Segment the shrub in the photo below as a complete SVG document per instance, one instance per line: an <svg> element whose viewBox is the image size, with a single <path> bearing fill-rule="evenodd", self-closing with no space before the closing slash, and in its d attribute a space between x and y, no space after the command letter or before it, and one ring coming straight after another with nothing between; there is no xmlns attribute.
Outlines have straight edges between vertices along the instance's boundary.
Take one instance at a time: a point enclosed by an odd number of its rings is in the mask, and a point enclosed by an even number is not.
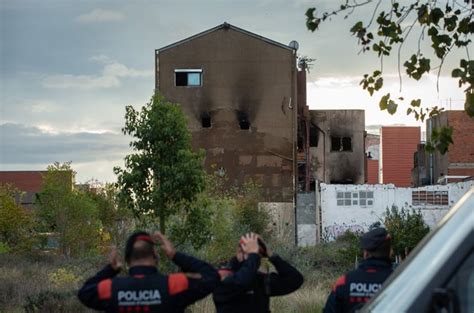
<svg viewBox="0 0 474 313"><path fill-rule="evenodd" d="M270 218L268 212L263 210L259 210L258 205L258 201L260 197L259 185L251 180L243 184L242 188L235 188L235 193L234 197L236 201L236 205L235 216L242 229L246 232L254 232L262 235L264 238L269 236L269 224Z"/></svg>
<svg viewBox="0 0 474 313"><path fill-rule="evenodd" d="M400 210L394 205L390 210L387 207L385 215L384 224L388 231L392 237L392 245L395 255L399 255L403 258L406 257L407 253L413 249L423 238L429 231L429 228L424 220L420 210L417 211L413 209L410 211L404 208Z"/></svg>
<svg viewBox="0 0 474 313"><path fill-rule="evenodd" d="M48 274L49 281L52 285L53 286L57 288L66 287L77 286L79 282L83 279L81 276L75 274L73 271L66 268L61 267Z"/></svg>
<svg viewBox="0 0 474 313"><path fill-rule="evenodd" d="M20 196L20 192L15 188L7 184L0 184L0 253L9 251L14 252L29 251L34 243L31 235L34 223L32 216L29 212L15 203L15 197Z"/></svg>
<svg viewBox="0 0 474 313"><path fill-rule="evenodd" d="M11 250L6 243L0 242L0 254L2 254L9 253Z"/></svg>
<svg viewBox="0 0 474 313"><path fill-rule="evenodd" d="M86 193L80 190L73 190L71 178L71 169L69 164L63 165L56 164L53 166L48 167L48 172L43 178L43 186L41 191L38 195L37 208L37 216L40 223L40 230L44 232L52 232L57 233L60 251L64 256L73 256L93 254L98 252L98 248L100 241L100 235L101 223L98 217L99 214L97 205Z"/></svg>
<svg viewBox="0 0 474 313"><path fill-rule="evenodd" d="M49 312L54 313L58 312L61 313L77 312L81 312L85 311L85 307L80 303L77 300L75 293L71 291L65 292L51 291L47 290L34 295L29 296L25 299L25 303L23 306L25 312L30 313L36 312L49 313Z"/></svg>

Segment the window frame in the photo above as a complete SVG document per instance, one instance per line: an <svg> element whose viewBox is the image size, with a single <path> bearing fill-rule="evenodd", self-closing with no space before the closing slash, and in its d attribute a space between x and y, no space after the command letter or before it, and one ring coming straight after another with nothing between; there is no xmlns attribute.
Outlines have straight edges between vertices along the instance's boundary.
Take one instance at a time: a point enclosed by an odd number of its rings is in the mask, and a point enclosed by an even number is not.
<svg viewBox="0 0 474 313"><path fill-rule="evenodd" d="M174 83L175 87L202 87L203 85L203 70L201 69L179 69L179 68L174 70ZM177 73L184 73L186 74L187 84L185 85L178 85L177 82ZM199 74L199 85L195 84L191 85L189 83L189 74Z"/></svg>
<svg viewBox="0 0 474 313"><path fill-rule="evenodd" d="M353 148L352 137L350 136L332 136L331 134L330 138L331 142L331 152L353 152ZM350 145L350 149L346 150L343 148L345 147L344 142L347 142L347 138ZM336 142L337 140L339 149L335 149L333 148L335 140Z"/></svg>
<svg viewBox="0 0 474 313"><path fill-rule="evenodd" d="M373 207L375 203L375 195L373 190L363 190L341 191L336 191L336 206L339 207L367 208ZM363 204L361 203L361 199L365 203ZM369 201L371 202L369 205Z"/></svg>

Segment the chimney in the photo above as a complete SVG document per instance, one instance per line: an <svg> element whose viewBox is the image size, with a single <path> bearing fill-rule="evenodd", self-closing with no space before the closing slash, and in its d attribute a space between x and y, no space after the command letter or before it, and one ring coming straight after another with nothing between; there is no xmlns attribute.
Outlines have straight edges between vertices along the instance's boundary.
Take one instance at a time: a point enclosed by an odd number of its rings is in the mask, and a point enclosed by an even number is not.
<svg viewBox="0 0 474 313"><path fill-rule="evenodd" d="M297 99L298 107L302 108L306 107L307 103L306 81L306 71L307 70L303 69L298 71L297 76Z"/></svg>

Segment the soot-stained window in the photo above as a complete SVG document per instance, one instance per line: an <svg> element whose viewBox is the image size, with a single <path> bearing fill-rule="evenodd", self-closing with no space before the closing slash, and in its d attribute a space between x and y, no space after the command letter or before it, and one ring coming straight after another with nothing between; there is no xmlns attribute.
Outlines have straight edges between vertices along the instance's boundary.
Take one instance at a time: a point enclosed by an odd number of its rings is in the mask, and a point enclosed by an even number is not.
<svg viewBox="0 0 474 313"><path fill-rule="evenodd" d="M316 147L318 146L319 134L317 127L311 123L310 126L310 147Z"/></svg>
<svg viewBox="0 0 474 313"><path fill-rule="evenodd" d="M211 121L211 117L209 113L206 112L201 114L201 124L203 128L210 128L212 126Z"/></svg>
<svg viewBox="0 0 474 313"><path fill-rule="evenodd" d="M239 111L237 114L238 121L239 123L240 129L244 130L248 130L250 127L250 122L247 113L243 111Z"/></svg>
<svg viewBox="0 0 474 313"><path fill-rule="evenodd" d="M331 151L352 151L352 146L351 137L341 137L331 136Z"/></svg>

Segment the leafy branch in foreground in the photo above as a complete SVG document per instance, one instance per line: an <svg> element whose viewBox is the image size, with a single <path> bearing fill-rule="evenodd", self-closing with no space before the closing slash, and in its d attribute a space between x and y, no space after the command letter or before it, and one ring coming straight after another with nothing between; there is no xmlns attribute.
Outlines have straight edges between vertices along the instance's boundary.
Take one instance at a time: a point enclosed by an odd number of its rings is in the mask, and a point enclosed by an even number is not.
<svg viewBox="0 0 474 313"><path fill-rule="evenodd" d="M401 50L415 26L420 29L417 48L403 64L404 69L408 77L418 81L432 70L437 70L437 89L439 84L439 79L445 60L451 51L455 49L465 50L467 58L461 58L458 67L452 69L451 76L458 79L459 88L464 88L465 98L464 108L469 116L474 117L474 61L470 60L469 49L472 42L471 36L474 32L474 22L473 17L474 5L469 0L465 0L464 4L456 0L450 1L414 0L403 4L399 1L392 1L388 4L379 0L369 0L362 2L354 0L345 0L335 10L319 13L315 7L306 10L306 27L313 32L317 30L322 22L329 20L334 16L344 14L345 19L349 18L358 7L374 5L369 21L357 21L350 29L351 34L356 37L361 48L361 52L373 52L381 61L381 68L374 71L372 75L365 74L359 85L371 95L383 88L383 58L391 56L396 50L401 91L402 84L401 65L402 67ZM437 106L421 108L421 99L412 99L406 115L413 115L416 120L424 121L426 116L433 117L443 110ZM432 137L434 141L430 147L436 147L441 153L445 153L452 142L452 132L447 128L433 129ZM381 97L379 104L381 110L387 110L391 115L396 112L403 98L391 99L389 93ZM424 40L429 40L434 59L438 61L438 65L433 67L433 60L422 53L420 43Z"/></svg>

